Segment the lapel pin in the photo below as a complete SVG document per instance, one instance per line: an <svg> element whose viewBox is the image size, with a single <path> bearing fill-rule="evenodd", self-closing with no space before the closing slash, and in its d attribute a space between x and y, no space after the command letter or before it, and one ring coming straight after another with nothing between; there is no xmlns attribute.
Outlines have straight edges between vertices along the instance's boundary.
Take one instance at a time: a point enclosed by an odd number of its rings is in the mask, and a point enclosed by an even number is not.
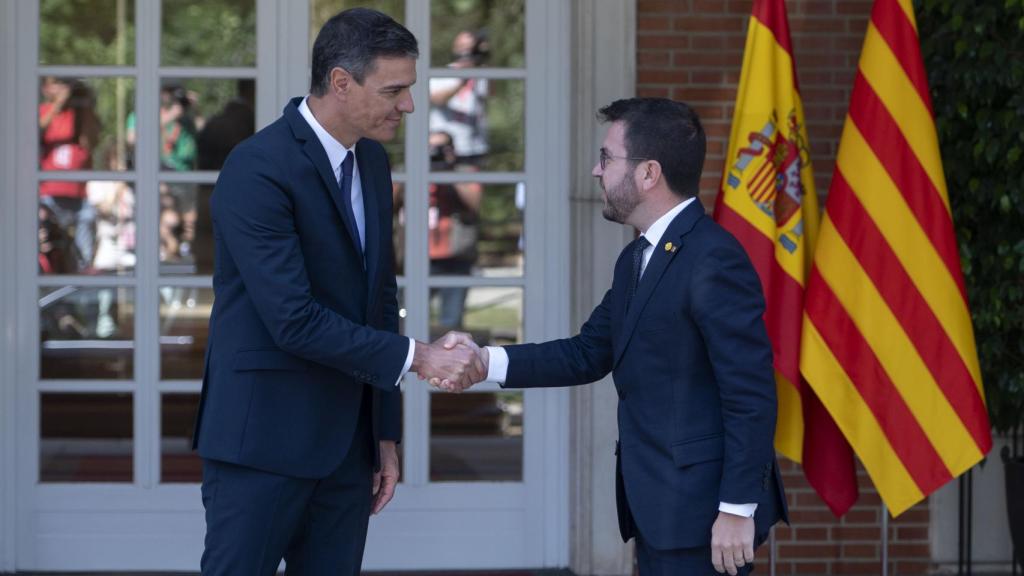
<svg viewBox="0 0 1024 576"><path fill-rule="evenodd" d="M673 253L677 251L678 247L675 245L670 241L664 245L664 251Z"/></svg>

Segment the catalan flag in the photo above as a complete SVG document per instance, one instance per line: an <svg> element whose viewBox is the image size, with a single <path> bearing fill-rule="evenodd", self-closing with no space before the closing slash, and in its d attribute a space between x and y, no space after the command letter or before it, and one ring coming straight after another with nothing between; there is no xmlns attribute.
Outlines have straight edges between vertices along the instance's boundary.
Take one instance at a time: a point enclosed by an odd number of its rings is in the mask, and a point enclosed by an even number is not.
<svg viewBox="0 0 1024 576"><path fill-rule="evenodd" d="M801 370L859 456L892 515L898 515L981 460L992 445L978 361L926 79L911 0L875 0L862 52L807 289L803 328Z"/></svg>
<svg viewBox="0 0 1024 576"><path fill-rule="evenodd" d="M726 165L714 217L742 243L758 272L766 298L765 321L773 347L779 407L775 444L780 453L804 466L807 477L836 515L842 515L858 497L852 451L820 402L801 379L799 364L804 292L819 221L819 212L802 103L800 98L784 0L755 0L748 30L742 72L736 103Z"/></svg>

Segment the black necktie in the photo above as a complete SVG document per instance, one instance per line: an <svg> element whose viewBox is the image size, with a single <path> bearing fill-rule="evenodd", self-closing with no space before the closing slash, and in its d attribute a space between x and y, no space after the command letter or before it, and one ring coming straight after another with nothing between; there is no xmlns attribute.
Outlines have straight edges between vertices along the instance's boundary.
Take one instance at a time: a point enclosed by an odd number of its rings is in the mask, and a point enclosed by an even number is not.
<svg viewBox="0 0 1024 576"><path fill-rule="evenodd" d="M643 257L643 253L650 244L648 240L644 236L640 236L634 242L632 250L632 275L627 297L627 311L637 289L641 275Z"/></svg>
<svg viewBox="0 0 1024 576"><path fill-rule="evenodd" d="M339 184L341 191L342 201L345 211L345 215L351 227L358 248L362 253L362 247L359 235L359 229L354 214L352 203L352 192L351 194L353 175L353 154L348 152L341 166L341 176Z"/></svg>

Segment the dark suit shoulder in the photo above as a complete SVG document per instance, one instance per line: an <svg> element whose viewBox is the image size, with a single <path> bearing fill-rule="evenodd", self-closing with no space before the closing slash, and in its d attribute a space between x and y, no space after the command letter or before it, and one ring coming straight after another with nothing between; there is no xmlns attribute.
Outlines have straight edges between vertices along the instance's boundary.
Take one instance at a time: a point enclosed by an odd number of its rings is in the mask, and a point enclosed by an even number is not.
<svg viewBox="0 0 1024 576"><path fill-rule="evenodd" d="M698 244L698 252L704 253L711 252L720 252L740 254L745 256L746 252L743 247L734 236L711 218L706 216L699 219L695 225L692 232Z"/></svg>

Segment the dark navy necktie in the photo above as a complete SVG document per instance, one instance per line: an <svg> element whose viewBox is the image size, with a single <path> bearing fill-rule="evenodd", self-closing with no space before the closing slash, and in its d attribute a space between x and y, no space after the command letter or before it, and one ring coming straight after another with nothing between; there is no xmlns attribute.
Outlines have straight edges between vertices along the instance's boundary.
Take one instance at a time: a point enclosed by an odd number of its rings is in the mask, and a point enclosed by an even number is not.
<svg viewBox="0 0 1024 576"><path fill-rule="evenodd" d="M345 216L352 232L358 249L362 254L363 248L359 236L359 229L354 214L352 203L352 191L353 169L354 162L352 153L348 152L341 166L341 176L339 184L342 197L342 201L345 211Z"/></svg>
<svg viewBox="0 0 1024 576"><path fill-rule="evenodd" d="M632 275L627 297L627 310L637 290L641 275L643 256L644 251L650 246L650 242L643 236L639 236L634 242L632 250Z"/></svg>

